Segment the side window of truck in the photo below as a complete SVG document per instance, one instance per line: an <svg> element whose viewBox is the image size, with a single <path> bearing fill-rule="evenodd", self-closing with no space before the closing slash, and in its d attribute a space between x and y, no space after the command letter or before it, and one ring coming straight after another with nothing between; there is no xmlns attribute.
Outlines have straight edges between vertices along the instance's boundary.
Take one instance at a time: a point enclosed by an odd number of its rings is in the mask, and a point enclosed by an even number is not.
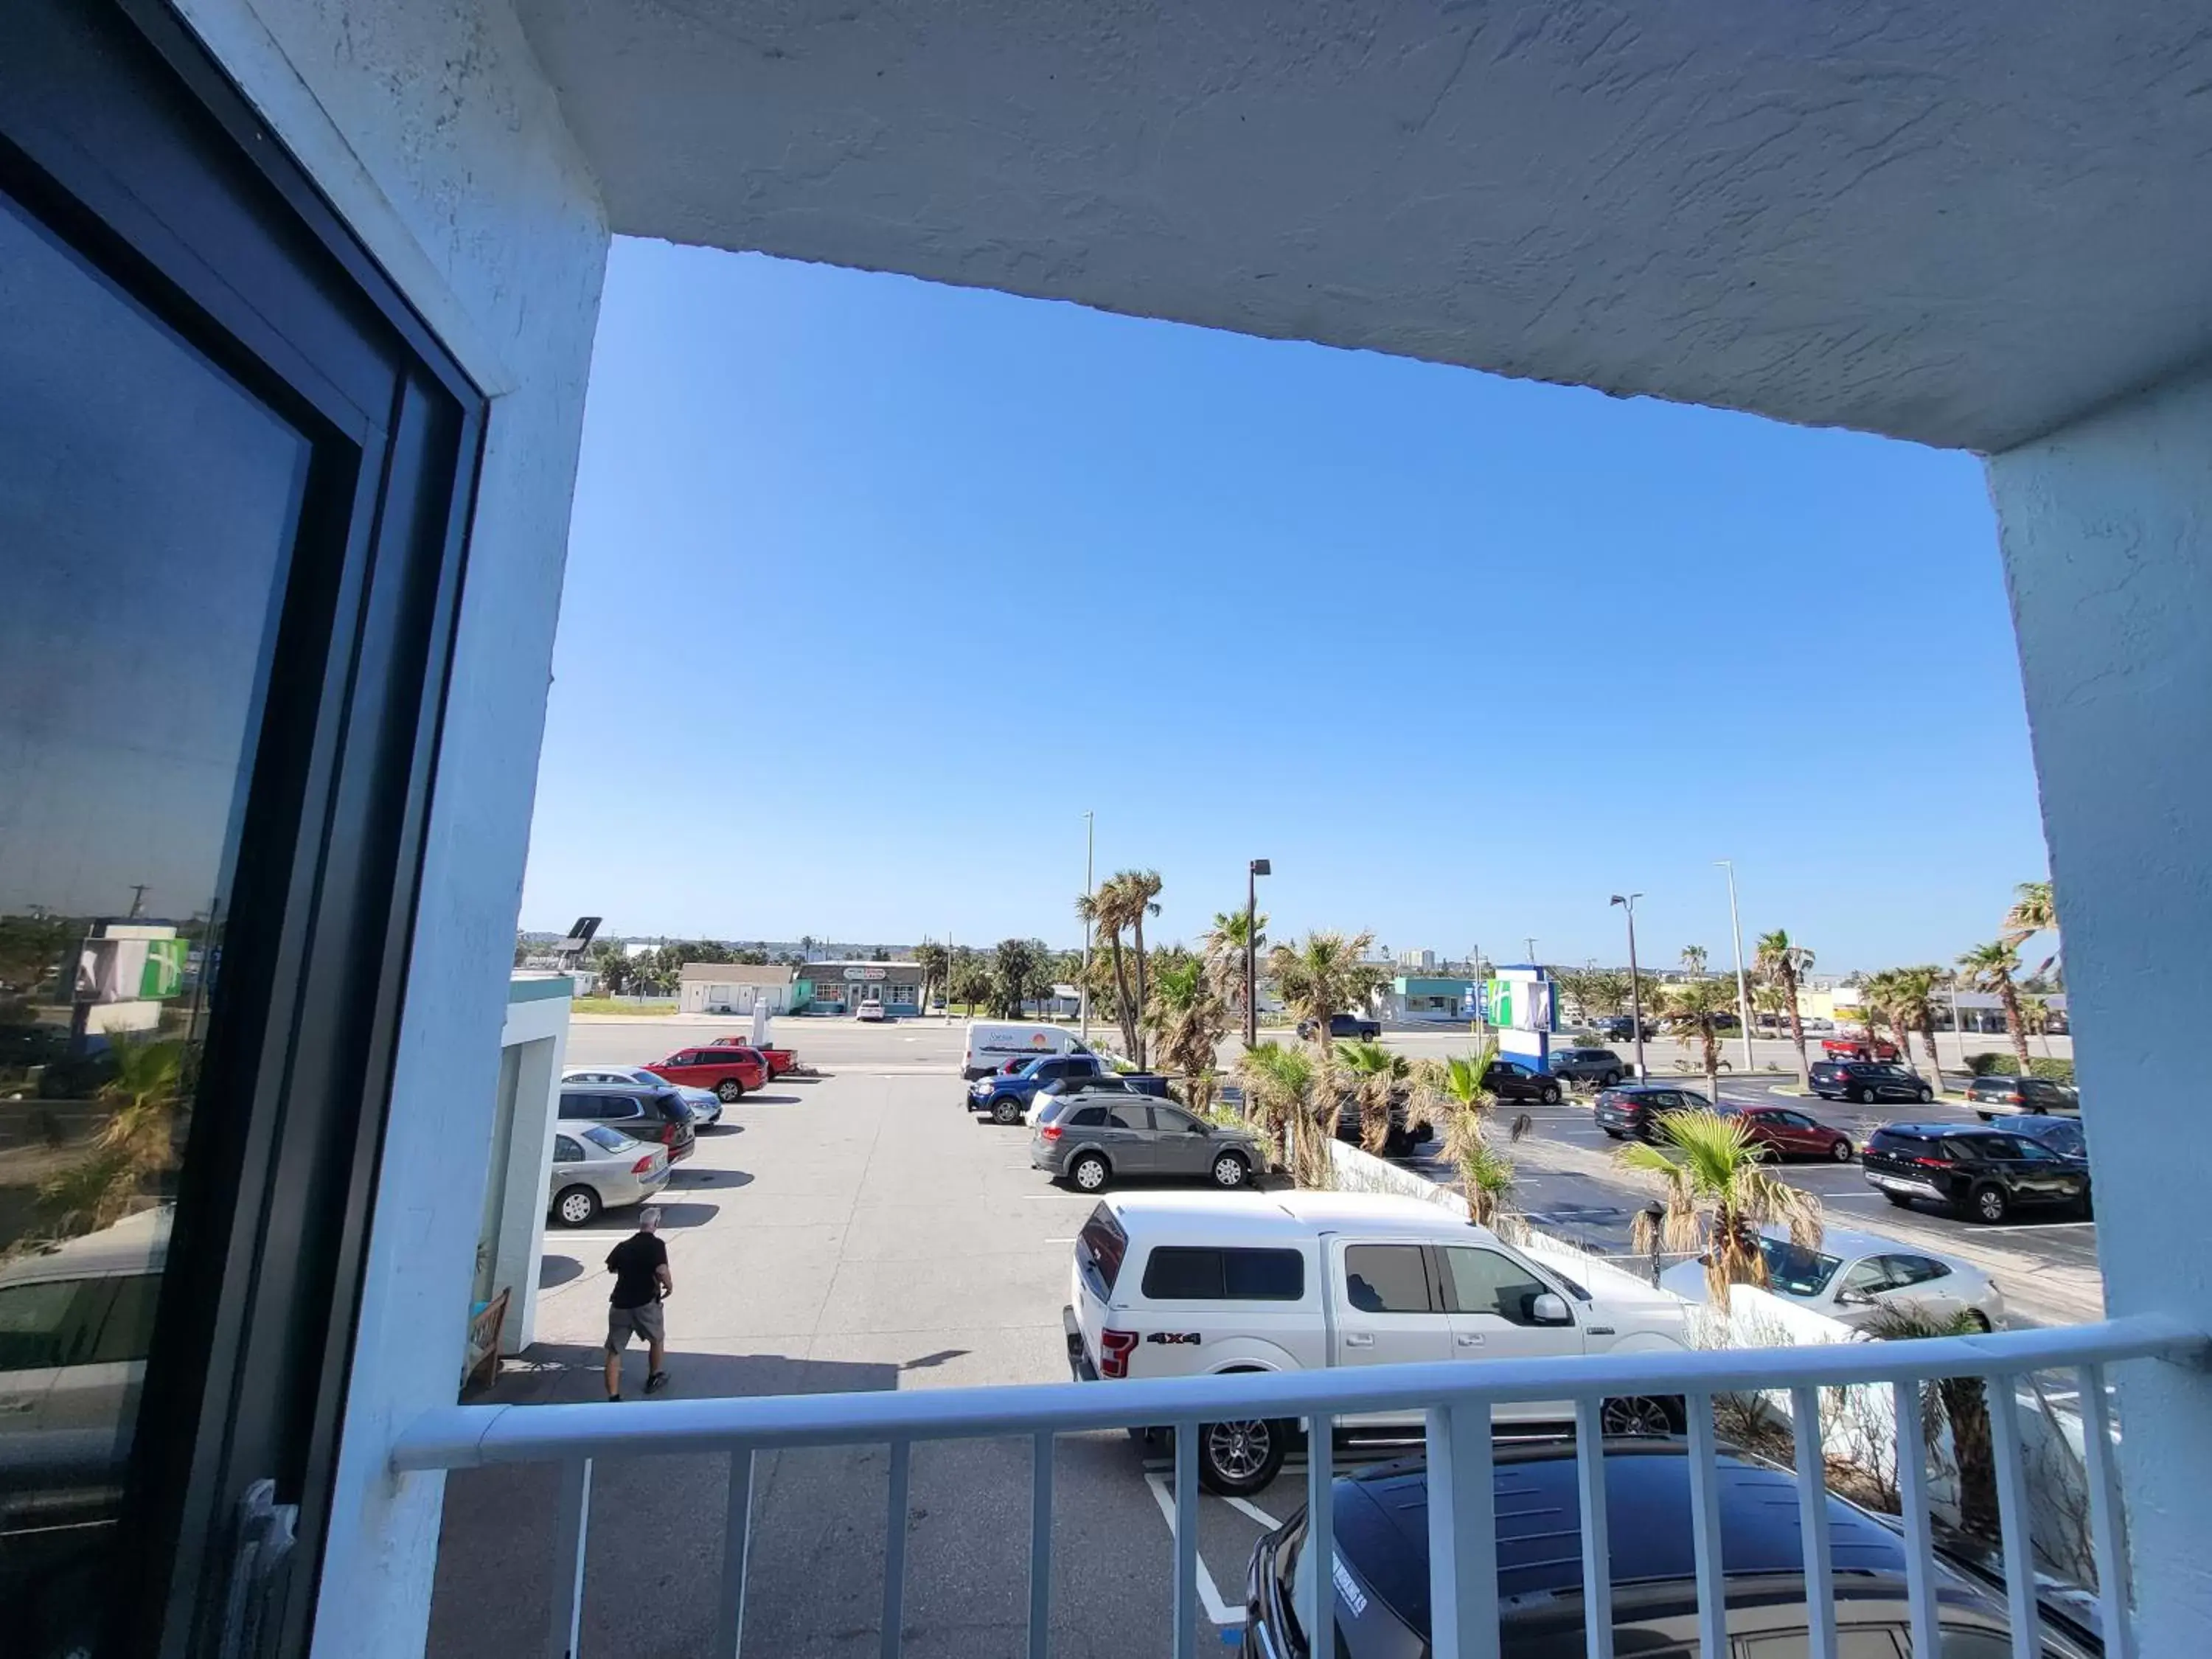
<svg viewBox="0 0 2212 1659"><path fill-rule="evenodd" d="M1437 1310L1427 1270L1425 1249L1418 1244L1350 1245L1345 1251L1346 1293L1348 1304L1357 1310L1370 1313L1426 1314Z"/></svg>

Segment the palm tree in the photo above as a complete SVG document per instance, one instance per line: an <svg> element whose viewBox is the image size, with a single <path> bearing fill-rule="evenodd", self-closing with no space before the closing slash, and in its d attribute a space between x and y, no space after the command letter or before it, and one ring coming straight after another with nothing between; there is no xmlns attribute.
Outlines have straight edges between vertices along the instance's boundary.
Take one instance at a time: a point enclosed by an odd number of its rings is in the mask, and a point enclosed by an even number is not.
<svg viewBox="0 0 2212 1659"><path fill-rule="evenodd" d="M1153 981L1148 1016L1165 1066L1184 1075L1186 1102L1193 1110L1204 1113L1212 1103L1217 1050L1225 1031L1226 1011L1200 961L1194 957L1164 965Z"/></svg>
<svg viewBox="0 0 2212 1659"><path fill-rule="evenodd" d="M2002 938L1963 953L1957 961L1977 988L1995 992L2000 999L2021 1072L2023 1075L2030 1071L2031 1065L2019 995L2014 978L2020 965L2016 945Z"/></svg>
<svg viewBox="0 0 2212 1659"><path fill-rule="evenodd" d="M1135 972L1136 1006L1140 1012L1148 1003L1147 959L1144 937L1144 922L1147 915L1157 916L1162 912L1158 898L1164 884L1157 871L1124 871L1115 878L1125 890L1125 907L1132 931ZM1140 1070L1145 1068L1147 1059L1140 1025L1137 1051L1132 1057Z"/></svg>
<svg viewBox="0 0 2212 1659"><path fill-rule="evenodd" d="M179 1118L186 1090L186 1042L176 1037L119 1042L113 1048L114 1075L100 1091L100 1097L116 1108L84 1158L41 1183L38 1194L40 1206L53 1217L56 1233L65 1236L94 1231L114 1224L149 1199L149 1185L175 1166Z"/></svg>
<svg viewBox="0 0 2212 1659"><path fill-rule="evenodd" d="M1355 1006L1364 1006L1381 976L1381 969L1361 959L1372 943L1371 932L1348 937L1340 933L1315 931L1296 945L1277 945L1269 954L1269 972L1286 1007L1301 1021L1311 1021L1312 1036L1325 1073L1331 1057L1330 1018Z"/></svg>
<svg viewBox="0 0 2212 1659"><path fill-rule="evenodd" d="M1242 910L1215 914L1212 925L1201 941L1201 951L1218 995L1232 1013L1245 1006L1245 971L1248 927L1246 913ZM1267 944L1265 931L1268 919L1264 912L1252 917L1250 947L1256 955Z"/></svg>
<svg viewBox="0 0 2212 1659"><path fill-rule="evenodd" d="M1328 1186L1332 1170L1318 1115L1324 1109L1330 1117L1327 1133L1333 1133L1336 1100L1333 1086L1326 1085L1311 1054L1304 1048L1269 1041L1260 1042L1240 1058L1237 1068L1250 1112L1270 1133L1281 1136L1286 1161L1298 1186L1316 1188Z"/></svg>
<svg viewBox="0 0 2212 1659"><path fill-rule="evenodd" d="M2000 937L2016 947L2038 933L2057 930L2052 883L2047 880L2021 883L2015 888L2015 899L2006 913Z"/></svg>
<svg viewBox="0 0 2212 1659"><path fill-rule="evenodd" d="M1984 1538L1996 1539L2000 1531L1994 1443L1984 1381L1976 1376L1936 1379L1936 1398L1948 1421L1960 1481L1960 1510L1961 1528ZM1886 1303L1860 1328L1866 1335L1881 1340L1912 1340L1981 1334L1987 1324L1976 1312L1962 1311L1948 1319L1937 1319L1913 1303Z"/></svg>
<svg viewBox="0 0 2212 1659"><path fill-rule="evenodd" d="M1890 1006L1900 1038L1900 1058L1910 1063L1909 1033L1917 1030L1923 1039L1930 1064L1929 1084L1938 1096L1945 1091L1936 1036L1935 989L1944 972L1933 964L1894 969L1890 975Z"/></svg>
<svg viewBox="0 0 2212 1659"><path fill-rule="evenodd" d="M1701 945L1691 945L1682 948L1680 957L1685 970L1692 975L1701 977L1706 973L1707 951Z"/></svg>
<svg viewBox="0 0 2212 1659"><path fill-rule="evenodd" d="M922 969L924 978L922 990L923 1006L925 1010L929 1006L933 988L946 983L950 958L945 946L926 939L915 950L915 957Z"/></svg>
<svg viewBox="0 0 2212 1659"><path fill-rule="evenodd" d="M1803 978L1814 963L1814 952L1793 942L1785 930L1778 929L1759 937L1755 952L1755 968L1760 976L1781 993L1786 1003L1791 1038L1800 1057L1801 1086L1810 1091L1809 1060L1799 1006L1799 991Z"/></svg>
<svg viewBox="0 0 2212 1659"><path fill-rule="evenodd" d="M1361 1144L1367 1152L1381 1154L1389 1148L1393 1099L1406 1086L1411 1075L1411 1062L1374 1041L1341 1041L1335 1045L1336 1056L1354 1079L1353 1091L1360 1110Z"/></svg>
<svg viewBox="0 0 2212 1659"><path fill-rule="evenodd" d="M1141 916L1148 904L1155 915L1159 908L1152 899L1159 889L1159 878L1151 874L1151 894L1144 894L1139 872L1123 871L1098 884L1093 892L1077 898L1076 913L1106 939L1111 960L1116 1015L1127 1058L1141 1067L1145 1058L1140 1021L1146 1001L1146 974L1141 942ZM1132 992L1122 935L1133 927L1137 934L1137 988Z"/></svg>
<svg viewBox="0 0 2212 1659"><path fill-rule="evenodd" d="M1862 976L1861 988L1862 1006L1865 1012L1869 1052L1871 1057L1883 1023L1888 1024L1901 1060L1909 1060L1910 1037L1897 1012L1901 991L1898 970L1891 969Z"/></svg>
<svg viewBox="0 0 2212 1659"><path fill-rule="evenodd" d="M1656 1176L1662 1185L1663 1205L1658 1222L1638 1212L1631 1243L1638 1254L1662 1249L1674 1254L1704 1253L1711 1302L1724 1308L1730 1284L1767 1285L1767 1269L1759 1242L1764 1226L1784 1222L1794 1242L1807 1249L1817 1249L1822 1234L1819 1200L1778 1179L1764 1164L1764 1149L1752 1140L1741 1121L1707 1111L1680 1111L1660 1118L1660 1133L1672 1148L1638 1143L1616 1154L1616 1161L1626 1169Z"/></svg>
<svg viewBox="0 0 2212 1659"><path fill-rule="evenodd" d="M1701 1042L1703 1063L1711 1100L1719 1101L1717 1081L1721 1045L1720 1025L1723 1019L1735 1011L1735 1000L1732 988L1718 979L1695 979L1665 988L1656 1011L1661 1020L1677 1033L1686 1045L1693 1036Z"/></svg>
<svg viewBox="0 0 2212 1659"><path fill-rule="evenodd" d="M1482 1082L1497 1053L1496 1042L1490 1039L1473 1055L1449 1058L1437 1069L1433 1089L1450 1109L1442 1141L1445 1157L1459 1171L1472 1224L1492 1227L1511 1209L1511 1195L1516 1179L1516 1165L1498 1149L1489 1134L1489 1116L1496 1100ZM1531 1125L1526 1113L1519 1115L1508 1127L1507 1139L1517 1142Z"/></svg>

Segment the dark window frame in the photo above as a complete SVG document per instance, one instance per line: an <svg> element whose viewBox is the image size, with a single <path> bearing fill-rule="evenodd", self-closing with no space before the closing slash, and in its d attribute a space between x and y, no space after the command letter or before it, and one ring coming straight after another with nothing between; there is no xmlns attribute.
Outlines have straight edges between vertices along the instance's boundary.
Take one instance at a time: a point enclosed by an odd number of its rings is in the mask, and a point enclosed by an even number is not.
<svg viewBox="0 0 2212 1659"><path fill-rule="evenodd" d="M160 0L23 0L9 10L9 52L0 55L0 189L55 246L307 436L313 448L298 537L281 578L282 614L263 680L286 691L264 700L227 872L222 979L201 1062L200 1092L233 1109L194 1114L143 1385L101 1653L116 1657L196 1652L209 1640L230 1574L231 1519L248 1483L274 1477L279 1501L299 1505L299 1543L274 1616L273 1651L305 1650L334 1484L465 556L487 402L191 33Z"/></svg>

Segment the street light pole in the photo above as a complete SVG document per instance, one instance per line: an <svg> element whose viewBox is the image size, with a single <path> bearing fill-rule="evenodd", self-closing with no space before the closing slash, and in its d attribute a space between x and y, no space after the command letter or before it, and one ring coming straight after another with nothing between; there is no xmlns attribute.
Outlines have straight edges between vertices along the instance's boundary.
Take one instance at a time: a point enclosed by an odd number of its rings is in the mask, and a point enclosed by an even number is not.
<svg viewBox="0 0 2212 1659"><path fill-rule="evenodd" d="M1739 999L1741 1042L1744 1066L1747 1073L1754 1067L1751 1043L1751 1015L1741 942L1736 891L1732 860L1722 860L1715 862L1727 872Z"/></svg>
<svg viewBox="0 0 2212 1659"><path fill-rule="evenodd" d="M1248 897L1245 953L1246 1000L1244 1041L1248 1052L1256 1044L1256 878L1273 874L1270 860L1254 859L1248 864Z"/></svg>
<svg viewBox="0 0 2212 1659"><path fill-rule="evenodd" d="M1093 928L1089 903L1093 893L1093 870L1095 840L1095 811L1087 810L1084 815L1086 820L1085 931L1079 994L1080 1037L1087 1048L1089 1034L1090 975Z"/></svg>
<svg viewBox="0 0 2212 1659"><path fill-rule="evenodd" d="M1644 896L1639 892L1625 895L1613 895L1610 902L1623 907L1626 912L1632 1012L1634 1029L1636 1074L1640 1078L1646 1076L1643 1021L1640 996L1640 978L1637 960L1633 906L1635 900Z"/></svg>
<svg viewBox="0 0 2212 1659"><path fill-rule="evenodd" d="M1536 965L1535 939L1532 936L1523 938L1527 953L1526 958L1530 966Z"/></svg>

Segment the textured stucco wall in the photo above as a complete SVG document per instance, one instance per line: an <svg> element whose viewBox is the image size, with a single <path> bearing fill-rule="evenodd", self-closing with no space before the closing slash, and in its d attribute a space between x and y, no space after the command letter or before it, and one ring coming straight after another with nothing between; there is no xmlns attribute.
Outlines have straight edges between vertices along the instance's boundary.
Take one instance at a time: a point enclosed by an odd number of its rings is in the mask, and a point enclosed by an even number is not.
<svg viewBox="0 0 2212 1659"><path fill-rule="evenodd" d="M502 1335L502 1352L517 1354L534 1340L538 1279L544 1241L552 1137L572 1007L566 996L509 1002L501 1046L521 1048L504 1172L495 1267L495 1283L514 1291Z"/></svg>
<svg viewBox="0 0 2212 1659"><path fill-rule="evenodd" d="M2207 982L2206 940L2212 936L2212 374L2203 374L2128 402L1988 464L2015 620L2054 884L2065 941L2069 1007L2097 1187L2100 1261L2111 1314L2162 1311L2201 1323L2212 1306L2212 1235L2203 1224L2203 1159L2176 1152L2203 1146L2203 1103L2157 1046L2134 1040L2143 1031L2188 1032L2198 1024ZM2145 1655L2201 1652L2212 1624L2212 1565L2203 1549L2212 1487L2212 1376L2166 1364L2138 1364L2123 1370L2121 1454Z"/></svg>
<svg viewBox="0 0 2212 1659"><path fill-rule="evenodd" d="M421 1651L443 1492L438 1478L392 1479L385 1464L391 1433L425 1405L454 1398L489 1149L487 1136L456 1133L456 1099L493 1100L565 552L574 465L608 233L595 186L506 0L178 0L188 21L477 383L493 396L416 933L404 1028L318 1616L314 1652L323 1659Z"/></svg>
<svg viewBox="0 0 2212 1659"><path fill-rule="evenodd" d="M1272 4L896 4L894 0L514 0L622 232L874 268L1273 337L1303 338L1991 451L2026 441L2212 349L2212 13L2201 4L2087 6L2069 0L1961 6L1906 0L1819 5L1730 0L1673 5L1516 0Z"/></svg>

